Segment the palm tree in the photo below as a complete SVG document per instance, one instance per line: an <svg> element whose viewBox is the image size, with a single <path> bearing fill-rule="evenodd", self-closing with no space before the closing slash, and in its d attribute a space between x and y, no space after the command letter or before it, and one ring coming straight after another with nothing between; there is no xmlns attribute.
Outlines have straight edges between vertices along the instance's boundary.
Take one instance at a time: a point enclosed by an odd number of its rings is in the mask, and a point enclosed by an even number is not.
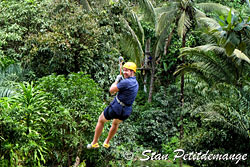
<svg viewBox="0 0 250 167"><path fill-rule="evenodd" d="M245 151L249 152L250 147L249 143L250 137L250 128L249 124L250 120L250 115L248 114L250 109L250 98L249 94L250 88L250 83L245 85L241 91L235 86L231 84L225 83L219 83L212 85L210 85L202 79L198 77L192 73L186 73L185 76L186 81L185 83L186 87L185 91L188 92L189 96L187 99L185 110L194 118L200 117L199 121L201 124L199 125L200 129L198 131L198 126L196 133L193 132L186 135L187 136L186 141L187 147L192 147L192 141L194 141L192 150L200 150L209 148L212 152L215 150L221 149L221 150L225 149L225 152L240 152ZM221 135L217 134L212 136L210 135L203 135L215 130L216 129L226 134L224 142L222 145L219 141L217 146L212 144L215 138L217 139ZM226 146L231 144L231 142L235 142L233 146L229 148ZM199 134L198 140L193 140ZM236 136L236 138L231 138L231 136ZM246 163L245 166L249 166L250 165ZM204 141L206 141L206 145L204 145ZM211 78L206 78L209 80Z"/></svg>
<svg viewBox="0 0 250 167"><path fill-rule="evenodd" d="M152 100L152 96L154 87L154 82L156 70L156 59L159 58L160 54L163 49L165 40L167 35L167 29L166 29L160 33L157 33L155 34L156 42L152 44L152 53L149 53L150 48L151 48L150 44L150 39L146 39L147 41L145 50L147 50L147 52L145 55L145 60L144 67L147 68L147 60L149 54L152 58L151 63L151 74L149 92L148 96L148 100L149 104ZM148 0L139 0L140 6L144 12L143 13L144 18L147 22L148 21L155 26L155 32L156 30L157 20L157 16L158 12L157 12L156 8L154 8L152 3ZM146 75L145 78L147 77Z"/></svg>
<svg viewBox="0 0 250 167"><path fill-rule="evenodd" d="M249 48L247 45L249 42L249 25L245 22L243 18L239 18L230 10L227 17L221 16L219 22L219 23L212 19L202 16L198 17L199 24L204 27L210 27L205 31L208 34L206 38L210 44L199 46L192 48L183 48L180 57L186 56L190 63L183 64L179 66L175 74L190 72L195 73L195 75L201 78L211 86L218 87L221 85L225 90L229 87L236 87L233 89L241 88L248 83L244 83L245 79L249 74L250 69L250 60L248 56ZM249 118L244 114L250 108L243 105L244 110L234 108L235 105L230 106L229 103L224 103L221 97L217 100L208 101L205 104L196 108L195 111L200 112L202 108L206 109L201 112L206 121L216 122L235 131L238 134L249 139ZM231 119L237 115L237 119L232 122ZM246 66L245 63L249 63ZM248 119L248 122L244 121Z"/></svg>
<svg viewBox="0 0 250 167"><path fill-rule="evenodd" d="M140 4L142 8L145 12L144 11L145 16L151 23L155 24L156 36L161 42L165 41L165 49L164 53L166 54L168 48L171 43L172 36L175 30L177 29L178 36L182 39L182 47L185 47L186 37L187 33L194 24L195 18L200 17L206 15L196 8L195 9L195 5L201 8L206 12L213 11L218 13L223 14L227 13L230 9L219 4L213 3L206 3L194 4L192 0L180 0L172 1L163 5L163 6L158 8L154 8L150 0L139 0ZM154 69L153 65L152 67L151 84L150 83L149 103L151 100L153 85ZM181 100L183 104L184 100L184 78L182 75L182 88L181 92L182 95ZM159 54L153 54L153 59L160 59ZM163 46L162 42L157 46L159 46L158 50L162 51ZM152 59L152 65L154 62Z"/></svg>
<svg viewBox="0 0 250 167"><path fill-rule="evenodd" d="M139 65L140 66L142 62L142 58L144 53L142 47L144 43L144 31L138 18L138 17L134 11L130 10L126 13L128 13L127 17L125 17L121 16L121 17L123 24L123 32L121 35L120 45L122 50L124 51L127 56L131 58L131 60L135 61L137 65ZM130 22L129 24L128 20L132 20ZM137 30L136 31L134 27L136 27ZM130 25L133 24L134 26Z"/></svg>
<svg viewBox="0 0 250 167"><path fill-rule="evenodd" d="M185 46L186 40L186 36L191 27L194 26L195 20L200 17L204 17L206 15L196 8L194 2L191 0L180 0L172 1L163 6L159 8L153 8L152 3L148 0L140 0L143 7L150 15L148 18L155 23L156 31L156 35L161 39L166 39L165 49L166 47L165 53L167 53L167 49L171 42L172 36L175 29L177 29L178 35L182 41L182 48L186 47ZM221 5L213 3L201 3L199 4L195 4L206 11L210 11L211 10L215 11L219 13L225 14L229 9ZM154 75L155 71L154 66L155 60L159 55L159 53L155 52L152 62L152 66L151 81L149 95L149 102L151 101L153 88ZM184 106L184 72L181 75L181 99L180 97L181 106ZM183 135L183 124L181 124L180 131L180 139ZM182 57L182 64L186 60ZM171 32L167 37L167 32ZM181 122L183 118L181 113ZM182 166L182 162L180 162L180 166ZM160 43L158 46L162 46Z"/></svg>
<svg viewBox="0 0 250 167"><path fill-rule="evenodd" d="M186 48L182 49L180 56L188 56L191 63L181 65L176 72L176 74L183 73L188 71L193 72L202 78L206 81L211 84L221 83L225 83L241 87L245 84L243 82L245 77L249 71L250 58L248 57L250 49L249 43L250 41L250 28L249 24L242 18L238 18L231 10L226 18L222 17L218 22L209 18L200 18L199 20L202 25L206 25L208 27L206 31L206 38L210 44L199 46L192 48Z"/></svg>
<svg viewBox="0 0 250 167"><path fill-rule="evenodd" d="M100 8L106 5L110 5L110 6L114 5L121 6L125 9L124 10L122 14L120 14L120 19L122 23L123 32L121 34L121 39L119 43L123 52L132 60L136 62L139 66L142 62L142 58L144 53L142 47L144 43L144 32L137 15L132 9L129 5L122 0L101 0L95 1L95 2L91 8L91 6L88 0L80 0L82 5L87 11L91 11L93 7L98 7Z"/></svg>
<svg viewBox="0 0 250 167"><path fill-rule="evenodd" d="M196 108L193 112L195 114L199 114L203 115L203 119L208 122L213 123L215 122L232 131L248 141L249 141L250 137L250 125L249 127L250 118L248 113L250 109L249 104L250 102L245 95L248 93L245 91L240 91L233 85L231 85L222 83L215 86L217 90L220 90L224 92L224 95L215 97L212 98L203 105ZM249 90L249 85L244 88L248 88L248 92ZM229 95L230 96L225 96L225 95Z"/></svg>
<svg viewBox="0 0 250 167"><path fill-rule="evenodd" d="M199 10L194 6L196 6L203 9L206 12L213 11L217 13L224 14L228 12L229 10L230 9L219 4L213 3L202 3L196 4L191 0L176 0L178 1L174 1L165 7L159 8L158 11L162 11L164 12L160 12L157 28L157 32L159 33L165 30L165 29L169 29L172 24L174 24L174 25L171 32L168 37L165 47L167 49L171 42L172 31L173 32L175 28L177 28L177 32L182 41L182 48L186 47L185 46L186 40L186 35L190 29L193 24L194 26L195 20L196 20L201 17L205 17L205 14ZM183 107L184 101L184 74L181 74L181 104ZM182 57L182 64L186 60ZM165 50L165 53L167 53L167 50Z"/></svg>

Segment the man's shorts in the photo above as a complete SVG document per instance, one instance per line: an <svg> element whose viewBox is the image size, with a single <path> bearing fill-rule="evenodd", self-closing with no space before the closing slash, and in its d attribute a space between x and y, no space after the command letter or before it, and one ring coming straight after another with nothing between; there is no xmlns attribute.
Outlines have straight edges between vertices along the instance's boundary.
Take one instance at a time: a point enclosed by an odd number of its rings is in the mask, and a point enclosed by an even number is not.
<svg viewBox="0 0 250 167"><path fill-rule="evenodd" d="M122 115L119 115L114 111L110 105L108 106L104 109L104 115L105 119L109 120L114 119L118 119L124 121L130 116L128 115L124 115L122 111L121 114Z"/></svg>

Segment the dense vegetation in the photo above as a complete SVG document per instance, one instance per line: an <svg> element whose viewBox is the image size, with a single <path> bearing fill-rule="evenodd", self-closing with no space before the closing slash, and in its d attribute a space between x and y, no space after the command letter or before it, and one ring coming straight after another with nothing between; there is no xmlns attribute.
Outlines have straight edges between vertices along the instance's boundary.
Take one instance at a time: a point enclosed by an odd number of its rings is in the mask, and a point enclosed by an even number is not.
<svg viewBox="0 0 250 167"><path fill-rule="evenodd" d="M250 5L248 0L212 0L208 2L203 0L178 0L174 1L154 0L138 0L134 1L124 0L98 0L94 1L82 0L0 0L0 145L0 166L6 167L13 166L105 166L192 166L196 167L225 166L250 166L250 18ZM136 74L140 86L131 117L120 125L118 132L111 142L112 148L108 150L102 148L95 150L87 150L86 145L92 140L98 116L113 98L108 92L109 87L119 73L118 56L123 56L126 61L135 61L139 68ZM196 155L201 152L205 154L235 155L234 159L215 160L188 158L174 160L177 148ZM107 135L110 124L106 124L100 142L104 140ZM150 155L152 160L141 161ZM151 150L151 153L143 154L145 150ZM247 157L239 159L239 154Z"/></svg>

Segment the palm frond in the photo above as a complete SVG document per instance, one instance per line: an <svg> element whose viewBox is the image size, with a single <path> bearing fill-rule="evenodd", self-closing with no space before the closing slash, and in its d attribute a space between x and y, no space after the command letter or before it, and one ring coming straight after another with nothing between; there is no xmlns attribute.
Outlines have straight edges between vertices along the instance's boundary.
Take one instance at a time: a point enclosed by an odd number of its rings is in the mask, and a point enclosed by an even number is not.
<svg viewBox="0 0 250 167"><path fill-rule="evenodd" d="M221 27L217 21L211 18L207 17L198 17L197 20L197 24L199 29L203 32L202 37L203 35L208 44L209 43L220 45L222 37L221 39L221 37L222 35L220 31L217 30L221 28Z"/></svg>
<svg viewBox="0 0 250 167"><path fill-rule="evenodd" d="M216 45L210 44L205 44L207 45L203 45L192 48L187 47L183 48L182 47L181 54L182 52L181 56L183 54L187 55L192 52L202 53L209 52L211 51L216 53L217 54L225 54L225 49Z"/></svg>
<svg viewBox="0 0 250 167"><path fill-rule="evenodd" d="M15 93L16 92L12 89L14 88L4 87L0 87L0 97L9 97L14 95Z"/></svg>
<svg viewBox="0 0 250 167"><path fill-rule="evenodd" d="M226 6L224 6L218 3L199 3L195 5L197 5L197 6L206 12L213 12L219 15L221 15L226 16L230 10L230 8Z"/></svg>
<svg viewBox="0 0 250 167"><path fill-rule="evenodd" d="M173 8L169 6L165 6L161 7L158 7L154 8L157 19L162 13L169 11L174 9Z"/></svg>
<svg viewBox="0 0 250 167"><path fill-rule="evenodd" d="M217 21L211 18L207 17L197 17L197 21L199 26L206 27L210 29L219 29L217 28L221 27Z"/></svg>
<svg viewBox="0 0 250 167"><path fill-rule="evenodd" d="M172 22L173 24L177 14L176 10L170 10L172 11L167 11L160 14L158 18L158 20L156 26L156 34L157 36L165 29L171 26Z"/></svg>
<svg viewBox="0 0 250 167"><path fill-rule="evenodd" d="M172 3L168 3L161 7L158 7L154 8L155 12L157 18L159 18L159 17L162 13L175 10L175 12L179 5L179 2L170 2Z"/></svg>
<svg viewBox="0 0 250 167"><path fill-rule="evenodd" d="M144 31L141 24L139 19L137 15L135 15L137 14L133 12L133 11L131 11L132 17L131 17L134 24L138 27L139 31L136 33L139 34L142 44L144 45Z"/></svg>
<svg viewBox="0 0 250 167"><path fill-rule="evenodd" d="M211 102L206 105L206 111L201 112L201 113L204 117L204 120L210 122L214 123L218 123L222 125L223 127L233 131L237 134L238 134L247 139L249 138L248 132L249 126L249 120L247 119L247 115L241 113L231 106L227 106L229 105L225 103L222 103L221 101L217 101L215 102Z"/></svg>
<svg viewBox="0 0 250 167"><path fill-rule="evenodd" d="M214 69L212 73L211 70L208 70L209 66L206 64L202 62L199 62L195 63L189 63L180 65L174 73L174 75L178 75L186 73L191 73L195 74L195 75L203 80L210 85L211 85L215 82L213 81L219 81L223 82L223 78L215 73L216 69L215 71Z"/></svg>
<svg viewBox="0 0 250 167"><path fill-rule="evenodd" d="M155 24L156 20L156 16L154 8L152 2L149 0L139 0L139 3L141 8L144 12L145 15L144 16L146 20L150 21L150 22Z"/></svg>
<svg viewBox="0 0 250 167"><path fill-rule="evenodd" d="M8 67L0 69L0 81L1 83L7 81L22 81L22 79L24 79L26 71L21 68L20 64L10 64Z"/></svg>
<svg viewBox="0 0 250 167"><path fill-rule="evenodd" d="M128 22L124 19L123 18L123 22L127 31L126 35L124 34L123 38L120 43L122 47L121 47L125 52L130 57L134 60L135 60L136 64L141 64L143 56L143 51L141 43L137 36L133 30L130 26Z"/></svg>
<svg viewBox="0 0 250 167"><path fill-rule="evenodd" d="M188 28L189 29L191 26L191 21L188 14L185 12L184 11L181 15L181 16L178 22L178 26L177 30L179 37L180 37L182 38L186 32Z"/></svg>
<svg viewBox="0 0 250 167"><path fill-rule="evenodd" d="M183 48L181 51L181 55L179 56L188 56L188 58L194 62L203 62L204 64L200 68L204 69L203 70L203 71L207 71L207 75L210 75L214 77L212 78L217 78L216 80L220 81L221 82L233 83L237 80L236 67L234 63L231 59L229 59L225 53L225 49L222 48L214 45L208 44L210 45L204 45L193 48L187 48L189 47ZM213 76L217 74L217 77Z"/></svg>
<svg viewBox="0 0 250 167"><path fill-rule="evenodd" d="M16 91L16 83L23 80L25 77L25 70L22 69L20 65L21 64L11 64L5 68L0 69L0 97L8 97L14 95L14 94Z"/></svg>
<svg viewBox="0 0 250 167"><path fill-rule="evenodd" d="M157 38L158 39L154 50L155 50L155 54L156 60L160 54L160 52L161 52L163 51L167 36L167 35L169 31L168 32L168 27L164 28L166 29L163 29Z"/></svg>
<svg viewBox="0 0 250 167"><path fill-rule="evenodd" d="M197 18L206 17L206 14L200 10L196 8L194 8L195 12L195 17Z"/></svg>
<svg viewBox="0 0 250 167"><path fill-rule="evenodd" d="M212 84L212 82L208 84L207 82L204 81L204 79L202 79L196 75L192 73L186 73L185 76L185 83L186 87L185 88L186 92L190 92L192 95L192 92L195 96L199 96L203 98L203 99L207 99L208 98L207 95L209 93L211 93L209 89L207 89L211 86L209 84ZM204 102L205 101L200 101L198 105L202 105Z"/></svg>

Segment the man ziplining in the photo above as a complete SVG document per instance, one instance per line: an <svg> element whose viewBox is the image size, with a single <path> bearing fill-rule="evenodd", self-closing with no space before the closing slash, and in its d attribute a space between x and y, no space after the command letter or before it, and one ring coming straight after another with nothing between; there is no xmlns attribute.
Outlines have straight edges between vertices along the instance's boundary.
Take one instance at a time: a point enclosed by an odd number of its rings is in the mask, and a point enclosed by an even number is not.
<svg viewBox="0 0 250 167"><path fill-rule="evenodd" d="M106 122L113 119L112 125L109 131L108 136L104 142L103 147L107 148L111 147L109 143L113 136L114 136L118 129L118 127L121 122L126 120L130 115L132 111L132 105L136 97L138 90L139 86L135 76L136 68L136 64L132 62L128 62L123 65L123 72L124 80L121 74L121 62L120 65L120 75L117 76L115 81L111 86L109 90L109 91L112 95L118 92L113 101L111 102L109 106L107 106L99 117L98 121L96 126L95 133L92 143L87 145L87 148L90 149L98 148L99 147L98 140L101 135L103 129Z"/></svg>

